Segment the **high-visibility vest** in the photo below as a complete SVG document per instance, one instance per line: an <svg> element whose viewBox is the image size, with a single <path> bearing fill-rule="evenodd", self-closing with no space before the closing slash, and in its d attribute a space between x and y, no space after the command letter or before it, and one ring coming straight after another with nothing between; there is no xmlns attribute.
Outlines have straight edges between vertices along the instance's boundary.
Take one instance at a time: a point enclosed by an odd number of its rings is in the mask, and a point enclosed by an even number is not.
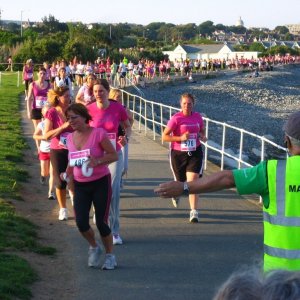
<svg viewBox="0 0 300 300"><path fill-rule="evenodd" d="M264 230L264 271L275 269L300 270L300 156L293 156L285 160L270 160L267 165L269 196L269 206L263 208Z"/></svg>

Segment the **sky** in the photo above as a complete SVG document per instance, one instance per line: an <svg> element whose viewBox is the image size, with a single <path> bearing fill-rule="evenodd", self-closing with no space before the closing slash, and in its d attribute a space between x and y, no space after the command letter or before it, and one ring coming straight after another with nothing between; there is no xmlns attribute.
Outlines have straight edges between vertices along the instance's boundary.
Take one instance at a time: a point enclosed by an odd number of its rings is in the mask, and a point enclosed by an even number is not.
<svg viewBox="0 0 300 300"><path fill-rule="evenodd" d="M21 20L21 14L23 21L39 21L43 18L51 15L61 22L78 21L85 23L132 23L144 25L154 22L161 22L172 23L176 25L191 23L198 25L208 20L212 21L215 24L222 24L227 26L236 25L237 20L241 17L244 22L244 27L261 27L273 29L277 26L283 26L287 24L300 24L300 0L285 0L284 2L277 0L253 0L249 1L241 0L162 0L150 0L146 1L142 0L88 0L87 2L79 0L57 0L45 1L23 0L9 0L4 1L0 4L1 16L1 20Z"/></svg>

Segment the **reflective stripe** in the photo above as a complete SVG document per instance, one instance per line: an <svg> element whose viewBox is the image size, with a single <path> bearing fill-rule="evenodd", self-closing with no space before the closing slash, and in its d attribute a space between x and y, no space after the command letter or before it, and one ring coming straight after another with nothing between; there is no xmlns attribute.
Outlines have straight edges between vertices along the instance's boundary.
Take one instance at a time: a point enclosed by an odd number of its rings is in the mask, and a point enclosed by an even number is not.
<svg viewBox="0 0 300 300"><path fill-rule="evenodd" d="M276 257L280 258L293 259L300 259L300 250L291 250L281 249L264 245L264 250L265 254Z"/></svg>
<svg viewBox="0 0 300 300"><path fill-rule="evenodd" d="M276 216L271 215L264 211L263 213L263 217L264 221L269 223L273 225L292 226L299 226L300 228L300 218L296 217L292 217Z"/></svg>
<svg viewBox="0 0 300 300"><path fill-rule="evenodd" d="M278 160L277 162L276 175L276 195L277 211L277 215L282 217L285 216L285 192L286 172L286 161L284 160Z"/></svg>

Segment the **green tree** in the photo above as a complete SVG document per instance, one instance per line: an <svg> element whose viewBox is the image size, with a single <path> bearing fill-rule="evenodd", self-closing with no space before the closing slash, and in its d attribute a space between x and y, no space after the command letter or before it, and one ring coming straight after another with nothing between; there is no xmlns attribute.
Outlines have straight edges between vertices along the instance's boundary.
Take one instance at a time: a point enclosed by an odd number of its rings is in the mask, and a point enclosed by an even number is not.
<svg viewBox="0 0 300 300"><path fill-rule="evenodd" d="M285 26L276 26L274 30L276 32L283 35L288 33L289 31L289 29Z"/></svg>
<svg viewBox="0 0 300 300"><path fill-rule="evenodd" d="M252 51L265 52L265 48L264 47L261 43L257 42L255 42L251 44L249 48L249 51Z"/></svg>
<svg viewBox="0 0 300 300"><path fill-rule="evenodd" d="M202 23L201 23L198 28L199 31L201 35L205 36L206 37L212 34L215 30L215 26L214 26L212 21L206 21Z"/></svg>

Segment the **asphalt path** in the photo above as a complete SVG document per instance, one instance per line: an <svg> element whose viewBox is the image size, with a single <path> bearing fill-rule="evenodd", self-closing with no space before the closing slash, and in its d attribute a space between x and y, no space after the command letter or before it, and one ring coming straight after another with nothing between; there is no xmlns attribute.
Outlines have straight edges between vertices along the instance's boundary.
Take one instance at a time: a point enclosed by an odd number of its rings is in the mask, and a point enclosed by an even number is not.
<svg viewBox="0 0 300 300"><path fill-rule="evenodd" d="M245 265L251 265L261 261L263 256L262 239L262 217L261 208L257 198L241 198L232 190L200 195L200 221L197 225L189 223L189 208L187 199L183 198L178 209L173 207L170 199L161 199L156 196L153 191L158 184L172 179L168 159L168 150L157 141L153 141L150 136L146 136L134 126L133 135L130 141L129 160L129 170L121 196L121 214L120 221L121 225L120 234L125 244L116 246L114 250L119 267L112 271L105 271L98 269L90 269L87 265L87 257L88 245L79 234L72 216L65 224L69 229L66 237L67 241L71 246L68 255L71 259L76 291L74 300L115 299L137 299L141 300L162 299L193 299L202 300L212 299L215 292L222 282L226 280L231 273ZM205 175L218 170L214 165L208 164ZM24 124L30 127L28 119Z"/></svg>
<svg viewBox="0 0 300 300"><path fill-rule="evenodd" d="M75 236L72 242L74 246L75 267L78 275L78 300L87 299L194 299L211 299L217 288L232 272L244 265L251 265L262 260L262 222L261 207L257 204L257 200L251 201L238 197L234 191L230 191L207 194L200 197L200 222L196 224L189 224L189 208L187 199L182 199L179 208L174 208L169 199L159 199L152 190L160 183L172 179L169 167L167 149L134 129L133 137L130 141L130 153L129 170L121 197L121 235L124 241L124 245L116 246L114 251L117 258L118 268L113 271L90 270L87 266L87 245L79 236ZM216 168L209 164L211 171Z"/></svg>

